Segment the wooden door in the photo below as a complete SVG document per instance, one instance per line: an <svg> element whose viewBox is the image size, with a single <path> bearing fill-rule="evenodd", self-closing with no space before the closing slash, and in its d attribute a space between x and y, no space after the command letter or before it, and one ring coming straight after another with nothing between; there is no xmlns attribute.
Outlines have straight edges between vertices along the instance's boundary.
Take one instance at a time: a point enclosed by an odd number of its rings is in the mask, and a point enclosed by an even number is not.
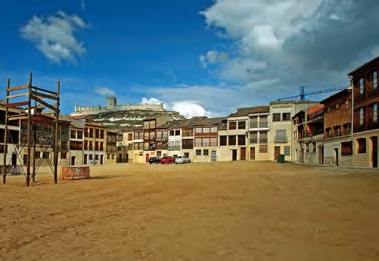
<svg viewBox="0 0 379 261"><path fill-rule="evenodd" d="M83 164L86 165L87 165L87 159L88 155L86 154L84 154L84 160Z"/></svg>
<svg viewBox="0 0 379 261"><path fill-rule="evenodd" d="M245 147L241 147L240 150L240 160L246 160L246 148Z"/></svg>
<svg viewBox="0 0 379 261"><path fill-rule="evenodd" d="M275 146L274 149L274 158L275 162L277 159L277 155L280 154L280 146Z"/></svg>
<svg viewBox="0 0 379 261"><path fill-rule="evenodd" d="M70 165L73 166L75 165L75 156L71 156L71 161Z"/></svg>
<svg viewBox="0 0 379 261"><path fill-rule="evenodd" d="M250 150L250 160L255 160L255 147L251 147Z"/></svg>
<svg viewBox="0 0 379 261"><path fill-rule="evenodd" d="M372 147L372 166L373 168L377 168L378 166L378 141L377 137L371 137Z"/></svg>
<svg viewBox="0 0 379 261"><path fill-rule="evenodd" d="M235 161L237 160L237 150L232 150L232 160Z"/></svg>
<svg viewBox="0 0 379 261"><path fill-rule="evenodd" d="M146 163L149 162L149 154L146 154L145 157L145 161Z"/></svg>
<svg viewBox="0 0 379 261"><path fill-rule="evenodd" d="M216 151L211 151L211 160L212 162L216 162L217 158L217 156Z"/></svg>
<svg viewBox="0 0 379 261"><path fill-rule="evenodd" d="M334 149L335 153L335 165L338 166L339 166L339 153L338 149Z"/></svg>

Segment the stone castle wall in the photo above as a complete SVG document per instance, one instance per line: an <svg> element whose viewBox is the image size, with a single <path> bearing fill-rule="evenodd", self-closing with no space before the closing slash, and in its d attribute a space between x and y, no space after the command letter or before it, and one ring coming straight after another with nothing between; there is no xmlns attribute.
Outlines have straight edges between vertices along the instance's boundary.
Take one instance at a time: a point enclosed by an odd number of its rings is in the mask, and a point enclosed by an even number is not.
<svg viewBox="0 0 379 261"><path fill-rule="evenodd" d="M147 110L160 111L164 111L163 107L163 103L157 104L150 104L144 103L146 104L139 104L133 105L129 104L125 105L116 105L111 108L108 106L81 106L75 105L75 109L73 114L93 114L110 111L131 110Z"/></svg>

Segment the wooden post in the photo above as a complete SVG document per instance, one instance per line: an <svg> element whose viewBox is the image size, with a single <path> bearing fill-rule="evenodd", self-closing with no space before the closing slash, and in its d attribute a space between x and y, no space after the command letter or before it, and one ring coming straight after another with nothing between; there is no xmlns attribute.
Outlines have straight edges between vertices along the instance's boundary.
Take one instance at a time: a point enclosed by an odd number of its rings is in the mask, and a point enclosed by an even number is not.
<svg viewBox="0 0 379 261"><path fill-rule="evenodd" d="M60 81L58 81L57 84L57 94L58 98L57 103L57 107L55 123L55 130L54 149L54 183L57 184L57 178L58 170L57 172L58 164L58 134L59 122L58 124L59 118L59 110L60 98L59 100L60 92Z"/></svg>
<svg viewBox="0 0 379 261"><path fill-rule="evenodd" d="M33 165L32 180L34 184L36 181L35 177L36 175L36 161L35 157L36 147L36 124L32 124L33 143L33 153L32 151L33 159ZM35 104L35 111L37 107Z"/></svg>
<svg viewBox="0 0 379 261"><path fill-rule="evenodd" d="M6 177L7 171L6 165L7 151L8 127L8 108L9 107L5 106L5 115L4 140L4 151L3 166L4 170L3 175L3 182L5 185L6 181ZM10 78L8 78L7 84L6 97L10 96L9 95L9 91L8 90L10 87ZM9 100L7 97L6 100L6 106L9 102Z"/></svg>
<svg viewBox="0 0 379 261"><path fill-rule="evenodd" d="M30 73L29 81L29 85L28 92L29 90L28 99L28 110L27 129L27 170L26 185L29 186L30 184L30 172L31 146L31 103L31 99L32 77L32 73Z"/></svg>

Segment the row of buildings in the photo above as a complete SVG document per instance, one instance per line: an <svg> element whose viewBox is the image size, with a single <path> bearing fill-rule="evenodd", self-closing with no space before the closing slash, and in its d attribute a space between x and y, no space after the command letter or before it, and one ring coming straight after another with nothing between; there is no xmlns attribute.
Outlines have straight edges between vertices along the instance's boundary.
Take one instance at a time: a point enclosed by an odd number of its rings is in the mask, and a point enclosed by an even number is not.
<svg viewBox="0 0 379 261"><path fill-rule="evenodd" d="M194 162L226 161L245 160L253 161L260 160L277 160L278 154L287 161L316 164L370 167L378 168L378 139L379 129L377 108L379 100L378 83L379 56L357 68L348 74L351 83L349 87L319 102L309 101L282 101L272 102L266 106L257 106L239 109L228 116L215 118L199 117L184 120L170 121L168 115L162 115L145 119L142 126L116 132L92 121L87 117L60 116L59 166L88 165L122 163L146 163L151 156L157 157L183 155L188 157ZM4 148L4 112L0 109L0 153L0 157L5 155L10 164L24 164L26 155L23 145L25 127L22 122L9 127L11 133L8 137L8 148ZM52 160L51 146L41 138L33 156L42 166ZM51 131L50 127L41 125L37 131L37 137L48 137ZM15 108L12 113L18 114Z"/></svg>

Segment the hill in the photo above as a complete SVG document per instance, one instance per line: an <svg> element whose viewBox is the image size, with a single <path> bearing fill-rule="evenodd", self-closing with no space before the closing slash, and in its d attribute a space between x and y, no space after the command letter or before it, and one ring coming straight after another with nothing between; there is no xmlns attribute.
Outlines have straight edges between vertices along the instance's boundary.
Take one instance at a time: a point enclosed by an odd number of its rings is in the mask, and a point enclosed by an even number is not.
<svg viewBox="0 0 379 261"><path fill-rule="evenodd" d="M179 112L173 111L165 111L143 110L122 110L118 111L113 111L103 112L91 115L92 120L96 122L100 123L112 129L121 129L135 126L142 125L144 119L168 114L171 120L180 120L185 119Z"/></svg>

